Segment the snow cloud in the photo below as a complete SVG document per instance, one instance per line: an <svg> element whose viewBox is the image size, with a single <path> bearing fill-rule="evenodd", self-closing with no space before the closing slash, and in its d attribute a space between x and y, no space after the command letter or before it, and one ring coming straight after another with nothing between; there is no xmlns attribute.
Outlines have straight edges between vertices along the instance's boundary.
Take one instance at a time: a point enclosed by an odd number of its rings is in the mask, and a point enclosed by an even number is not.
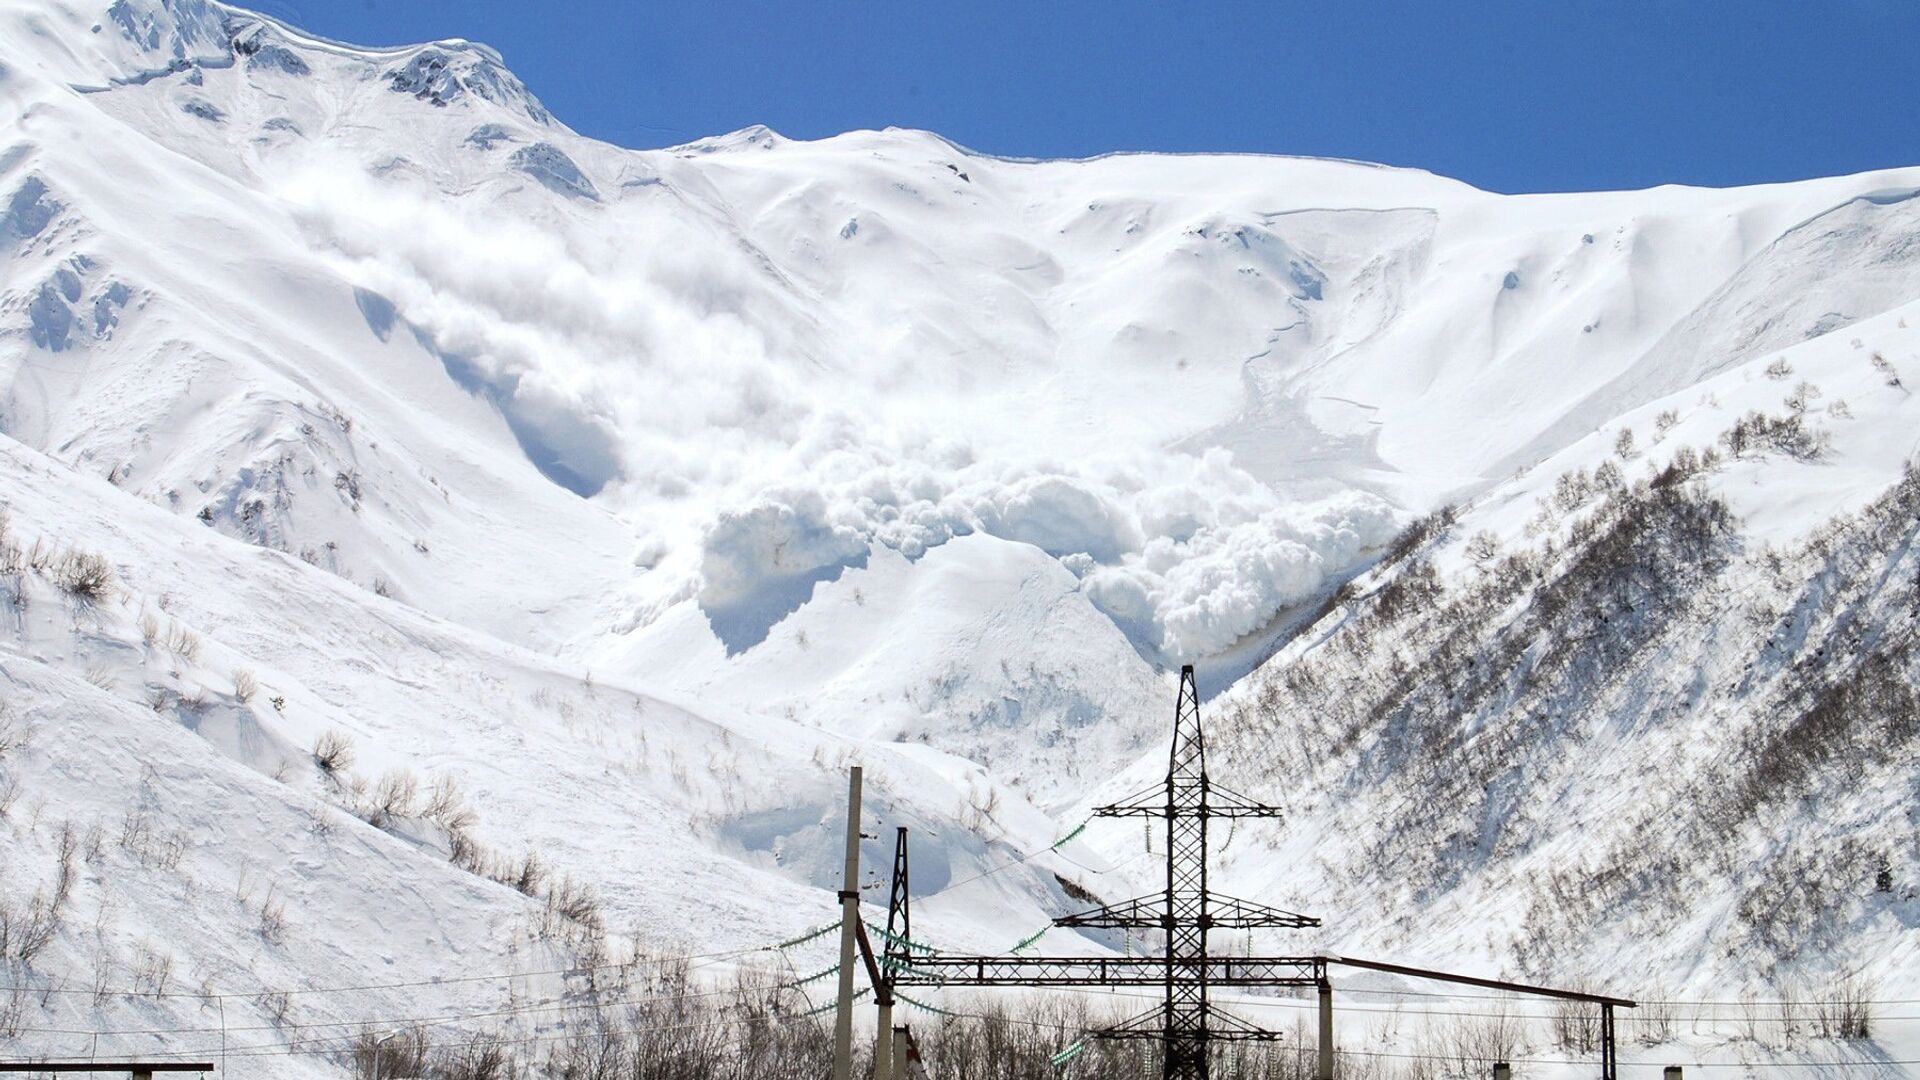
<svg viewBox="0 0 1920 1080"><path fill-rule="evenodd" d="M1215 654L1309 595L1392 533L1395 513L1380 499L1353 491L1305 500L1282 498L1216 449L1190 453L1164 449L1176 434L1145 428L1056 460L1061 441L1038 414L1030 428L978 423L982 417L1022 416L1044 388L1045 373L1011 380L939 377L940 358L902 353L899 326L860 321L808 297L713 212L659 184L644 198L573 206L501 176L487 198L450 198L395 175L377 179L335 164L289 173L280 189L299 222L357 286L381 296L468 388L494 401L533 462L558 481L621 509L638 530L636 603L643 611L695 595L729 649L749 648L814 589L881 545L913 558L959 534L983 533L1046 550L1081 578L1086 595L1143 649L1173 661Z"/></svg>

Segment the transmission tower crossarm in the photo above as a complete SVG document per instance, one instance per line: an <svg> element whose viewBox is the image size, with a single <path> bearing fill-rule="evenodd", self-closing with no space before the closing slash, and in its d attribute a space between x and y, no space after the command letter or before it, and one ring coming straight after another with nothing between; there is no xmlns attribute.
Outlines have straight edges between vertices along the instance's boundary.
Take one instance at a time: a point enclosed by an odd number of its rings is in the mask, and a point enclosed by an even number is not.
<svg viewBox="0 0 1920 1080"><path fill-rule="evenodd" d="M1166 895L1162 892L1107 905L1054 919L1054 926L1066 928L1092 928L1111 929L1134 928L1165 928L1168 923Z"/></svg>
<svg viewBox="0 0 1920 1080"><path fill-rule="evenodd" d="M1232 929L1277 928L1305 929L1322 925L1318 918L1301 915L1254 902L1215 893L1209 895L1209 917L1211 927Z"/></svg>
<svg viewBox="0 0 1920 1080"><path fill-rule="evenodd" d="M1223 1010L1209 1002L1206 1008L1206 1025L1204 1035L1205 1041L1280 1041L1285 1037L1279 1032L1261 1028ZM1130 1018L1122 1023L1094 1031L1093 1037L1105 1039L1142 1039L1165 1041L1164 1009L1156 1008Z"/></svg>
<svg viewBox="0 0 1920 1080"><path fill-rule="evenodd" d="M1285 815L1280 808L1257 802L1214 785L1183 780L1179 782L1181 800L1169 803L1166 782L1149 791L1120 802L1097 807L1092 811L1095 817L1132 817L1136 818L1199 817L1244 819L1253 818L1279 818ZM1192 798L1197 787L1199 798Z"/></svg>
<svg viewBox="0 0 1920 1080"><path fill-rule="evenodd" d="M1169 924L1166 893L1160 892L1057 918L1053 924L1058 927L1096 929L1166 929ZM1225 929L1285 928L1298 929L1321 926L1320 920L1234 897L1208 892L1206 927Z"/></svg>
<svg viewBox="0 0 1920 1080"><path fill-rule="evenodd" d="M1008 957L915 955L891 974L895 986L1160 986L1166 980L1167 960L1162 957ZM1243 987L1281 986L1296 987L1316 986L1325 974L1318 957L1233 956L1210 956L1195 962L1211 985Z"/></svg>

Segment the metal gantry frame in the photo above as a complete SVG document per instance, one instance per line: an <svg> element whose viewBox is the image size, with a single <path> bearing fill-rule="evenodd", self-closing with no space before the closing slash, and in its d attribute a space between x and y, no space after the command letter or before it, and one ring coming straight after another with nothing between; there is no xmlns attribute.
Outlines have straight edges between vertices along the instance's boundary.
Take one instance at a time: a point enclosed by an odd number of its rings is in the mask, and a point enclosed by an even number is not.
<svg viewBox="0 0 1920 1080"><path fill-rule="evenodd" d="M1337 965L1600 1004L1602 1015L1602 1080L1617 1080L1612 1009L1635 1006L1630 999L1471 977L1341 956L1215 956L1209 952L1208 934L1215 929L1299 929L1321 926L1319 919L1212 892L1208 882L1208 824L1211 819L1278 818L1282 812L1213 783L1207 771L1197 688L1191 664L1182 667L1166 780L1134 796L1095 810L1096 816L1158 818L1166 822L1165 888L1154 893L1054 919L1053 926L1080 929L1160 930L1165 938L1164 953L1157 957L968 956L927 952L911 943L906 828L898 829L886 935L878 962L863 932L859 937L878 996L891 1005L895 986L1051 987L1160 985L1164 992L1159 1007L1096 1033L1096 1037L1149 1039L1162 1043L1163 1080L1207 1080L1212 1042L1280 1039L1280 1035L1225 1011L1211 999L1212 987L1316 988L1320 1010L1318 1080L1333 1080L1331 967Z"/></svg>

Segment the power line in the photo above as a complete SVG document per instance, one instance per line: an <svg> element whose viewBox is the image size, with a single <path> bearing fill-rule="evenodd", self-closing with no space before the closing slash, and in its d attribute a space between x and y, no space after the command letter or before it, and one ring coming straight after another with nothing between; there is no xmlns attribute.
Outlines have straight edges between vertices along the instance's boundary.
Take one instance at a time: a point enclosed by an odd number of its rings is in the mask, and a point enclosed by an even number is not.
<svg viewBox="0 0 1920 1080"><path fill-rule="evenodd" d="M227 1048L228 1057L257 1057L336 1053L351 1049L352 1043L327 1046L315 1046L323 1041L360 1037L356 1034L324 1036L278 1043L266 1043ZM698 1029L738 1027L761 1023L783 1025L797 1023L811 1017L803 1013L782 1017L760 1016L627 1028L607 1034L624 1036ZM555 1035L487 1039L490 1045L522 1045L578 1039L589 1033L569 1032ZM215 1047L153 1052L144 1056L157 1060L183 1060L204 1056L219 1049ZM62 1058L48 1061L87 1060L78 1058Z"/></svg>
<svg viewBox="0 0 1920 1080"><path fill-rule="evenodd" d="M253 999L265 994L314 995L363 992L504 981L521 978L582 975L640 967L657 967L680 962L704 961L715 962L756 953L780 950L799 944L837 928L837 921L825 928L816 928L785 942L712 952L639 957L626 961L610 961L601 964L519 972L506 972L399 982L323 987L285 987L263 986L251 992L231 992L106 990L25 986L14 984L0 984L0 992L40 995L75 995L148 999L181 998L208 1001L224 999Z"/></svg>
<svg viewBox="0 0 1920 1080"><path fill-rule="evenodd" d="M1779 1062L1684 1062L1688 1068L1732 1068L1761 1069L1907 1065L1920 1064L1920 1059L1862 1059L1853 1061ZM896 994L911 1005L948 1016L1056 1030L1069 1039L1073 1034L1072 1030L1047 1021L1025 1019L1018 1017L933 1007ZM1492 1062L1494 1058L1481 1059L1470 1055L1420 1054L1398 1052L1340 1049L1336 1054L1407 1060L1444 1060L1457 1057ZM1590 1065L1592 1059L1570 1058L1528 1058L1510 1057L1498 1059L1514 1064L1569 1065ZM1622 1065L1657 1067L1676 1063L1670 1060L1654 1061L1621 1061ZM1110 996L1152 999L1153 995L1115 991ZM1250 1003L1241 998L1235 1005Z"/></svg>

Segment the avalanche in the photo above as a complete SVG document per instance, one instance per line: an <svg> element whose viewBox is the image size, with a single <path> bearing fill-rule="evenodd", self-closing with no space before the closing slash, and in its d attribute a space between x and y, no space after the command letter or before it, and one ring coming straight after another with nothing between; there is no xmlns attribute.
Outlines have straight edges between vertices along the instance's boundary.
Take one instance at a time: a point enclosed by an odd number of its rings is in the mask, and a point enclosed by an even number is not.
<svg viewBox="0 0 1920 1080"><path fill-rule="evenodd" d="M1903 512L1920 314L1920 168L1744 189L1498 196L1419 171L1305 158L1124 154L1077 162L993 159L920 131L864 131L806 144L758 128L655 151L615 148L567 130L484 45L359 49L208 0L0 0L0 824L6 917L53 927L33 956L8 955L9 1024L33 1053L86 1053L75 1033L124 1029L101 1053L170 1047L217 1009L254 1041L406 1012L417 984L442 979L436 1009L568 999L568 970L639 950L723 954L786 939L831 918L832 830L845 765L867 765L874 825L912 825L921 918L955 948L1004 949L1087 891L1127 896L1152 874L1139 831L1101 824L1058 849L1092 806L1139 786L1163 764L1169 666L1197 663L1234 785L1287 802L1292 821L1244 831L1217 868L1237 891L1327 918L1302 948L1373 945L1434 962L1706 993L1857 970L1890 998L1916 988L1912 732L1850 727L1781 774L1777 748L1858 665L1904 665L1905 534L1860 523ZM1603 540L1631 550L1663 617L1581 590ZM1663 476L1713 527L1621 540ZM1712 791L1761 774L1793 781L1733 813ZM76 588L76 558L98 555L110 581ZM1797 904L1829 915L1810 928L1766 913ZM1651 777L1673 788L1652 805L1631 797ZM1718 806L1729 836L1697 831Z"/></svg>

